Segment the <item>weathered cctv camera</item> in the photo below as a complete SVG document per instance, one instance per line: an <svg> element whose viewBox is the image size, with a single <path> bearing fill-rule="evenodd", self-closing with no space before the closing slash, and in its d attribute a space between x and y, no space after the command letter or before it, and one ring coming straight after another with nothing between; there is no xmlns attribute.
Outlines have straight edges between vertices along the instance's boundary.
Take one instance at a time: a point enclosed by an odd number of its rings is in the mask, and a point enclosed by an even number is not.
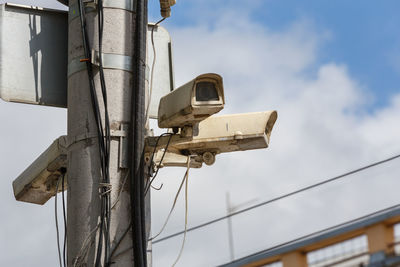
<svg viewBox="0 0 400 267"><path fill-rule="evenodd" d="M225 102L222 78L219 74L210 73L201 75L189 82L171 92L160 99L158 114L158 126L161 128L181 128L187 126L194 126L199 122L218 112L223 109Z"/></svg>
<svg viewBox="0 0 400 267"><path fill-rule="evenodd" d="M186 157L178 158L178 155L188 156L191 155L197 156L194 163L196 167L203 162L208 165L212 165L215 161L215 155L221 153L259 149L268 147L271 133L274 125L277 119L277 111L267 111L263 112L259 112L218 116L212 116L198 123L198 130L194 131L192 138L180 138L177 134L168 140L171 137L165 136L161 137L157 142L158 137L148 137L146 141L146 152L151 153L157 143L156 151L160 151L169 141L168 152L172 155L167 154L165 166L186 166Z"/></svg>
<svg viewBox="0 0 400 267"><path fill-rule="evenodd" d="M267 148L269 143L271 133L277 117L277 111L267 111L263 112L259 112L227 115L210 117L199 123L198 135L194 135L192 140L177 142L170 146L182 152L182 154L203 155L207 152L214 154L237 151ZM205 163L209 162L213 164L209 154L206 154Z"/></svg>
<svg viewBox="0 0 400 267"><path fill-rule="evenodd" d="M43 205L49 199L56 194L56 185L62 174L66 170L67 164L67 153L66 148L67 144L67 140L66 136L61 136L52 143L49 148L42 153L18 178L13 181L13 187L16 200ZM64 186L66 189L67 184L66 179L64 181ZM62 187L61 183L57 192L60 192Z"/></svg>

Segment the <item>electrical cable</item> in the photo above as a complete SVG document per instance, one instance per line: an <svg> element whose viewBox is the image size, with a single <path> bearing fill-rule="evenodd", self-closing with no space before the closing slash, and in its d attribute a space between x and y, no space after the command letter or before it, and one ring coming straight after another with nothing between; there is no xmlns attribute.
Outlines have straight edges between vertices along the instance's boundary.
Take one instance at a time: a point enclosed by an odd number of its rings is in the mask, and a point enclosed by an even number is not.
<svg viewBox="0 0 400 267"><path fill-rule="evenodd" d="M57 206L57 196L60 180L61 180L60 177L59 178L57 181L55 195L55 221L56 231L57 245L59 261L60 267L62 267L63 266L61 258L60 240L59 235L58 215Z"/></svg>
<svg viewBox="0 0 400 267"><path fill-rule="evenodd" d="M104 155L102 165L103 163L103 183L105 187L102 187L101 192L102 201L101 204L101 220L104 221L104 234L102 227L101 231L104 235L105 249L105 255L104 259L105 261L109 258L110 244L110 235L109 231L111 215L111 205L109 192L111 191L105 186L110 184L109 168L110 154L110 127L108 109L107 93L106 88L103 66L102 55L103 31L104 22L103 5L102 0L98 0L98 5L97 9L98 13L98 27L99 67L100 84L101 88L104 107L104 123L105 129L104 142ZM102 242L103 238L101 237L99 240L97 249L96 266L100 266L100 259L102 246ZM104 262L104 266L108 266L106 262Z"/></svg>
<svg viewBox="0 0 400 267"><path fill-rule="evenodd" d="M128 169L126 174L121 185L120 186L120 187L117 198L113 204L112 203L111 209L113 209L119 201L121 197L123 189L124 185L125 186L130 170L131 169Z"/></svg>
<svg viewBox="0 0 400 267"><path fill-rule="evenodd" d="M164 133L157 137L157 139L153 150L152 155L150 159L150 163L148 169L148 173L151 173L151 169L152 165L154 162L154 156L155 156L159 141L163 136L172 135L174 134L172 133L167 133L169 132L165 133Z"/></svg>
<svg viewBox="0 0 400 267"><path fill-rule="evenodd" d="M147 266L147 242L146 225L145 196L144 192L145 188L144 179L145 181L144 162L144 131L146 123L145 118L145 97L146 57L147 10L147 0L138 0L136 3L136 18L134 22L135 29L134 50L134 63L133 76L135 77L132 89L132 100L130 138L130 158L132 170L130 174L131 217L132 227L132 238L134 265L136 267L143 267Z"/></svg>
<svg viewBox="0 0 400 267"><path fill-rule="evenodd" d="M159 236L164 230L167 224L174 209L178 198L184 183L185 183L186 179L186 178L188 175L189 168L188 170L188 167L183 178L181 182L178 190L176 194L174 199L173 204L169 213L160 231L155 235L149 239L149 241L153 240Z"/></svg>
<svg viewBox="0 0 400 267"><path fill-rule="evenodd" d="M163 185L163 183L158 187L156 187L152 185L150 185L151 187L152 188L158 191L160 191L162 189Z"/></svg>
<svg viewBox="0 0 400 267"><path fill-rule="evenodd" d="M65 180L65 170L62 170L62 204L63 210L64 228L64 234L63 253L63 262L64 266L68 266L66 264L66 251L67 233L67 219L65 203L65 196L64 194L65 190L64 186Z"/></svg>
<svg viewBox="0 0 400 267"><path fill-rule="evenodd" d="M343 178L347 177L351 175L365 170L385 163L391 161L395 159L400 158L400 154L399 154L392 157L379 161L373 163L351 171L345 173L332 178L328 179L322 181L285 194L271 199L251 206L247 208L242 209L225 216L220 217L187 229L187 232L193 231L207 226L231 217L266 205L280 200L303 192L323 185ZM175 233L159 239L152 242L152 244L155 244L183 234L186 231L181 231Z"/></svg>
<svg viewBox="0 0 400 267"><path fill-rule="evenodd" d="M149 110L151 102L153 85L154 70L156 59L156 52L154 40L154 29L162 22L167 18L163 18L153 25L151 32L151 41L153 53L153 58L151 70L150 81L149 92L149 96L145 115L146 119L146 123L148 121L149 117Z"/></svg>
<svg viewBox="0 0 400 267"><path fill-rule="evenodd" d="M187 169L185 177L186 178L185 181L185 222L184 235L181 247L178 255L175 261L172 266L173 267L176 265L180 258L182 254L184 247L186 239L187 230L188 214L188 180L190 165L190 156L188 156L187 165Z"/></svg>
<svg viewBox="0 0 400 267"><path fill-rule="evenodd" d="M148 192L159 171L160 167L168 149L169 145L173 135L173 133L164 133L158 137L153 151L149 166L149 172L150 174L150 169L152 165L154 162L154 155L155 155L158 144L159 141L161 137L168 135L169 135L169 138L165 147L164 150L163 154L157 167L157 169L154 175L151 179L149 183L146 185L145 190L145 194L146 196Z"/></svg>
<svg viewBox="0 0 400 267"><path fill-rule="evenodd" d="M84 266L84 262L83 264L84 258L85 258L91 243L89 242L94 233L96 233L98 229L100 226L100 224L97 224L97 225L89 234L84 241L80 250L76 257L74 263L73 261L73 266L75 267L79 267Z"/></svg>
<svg viewBox="0 0 400 267"><path fill-rule="evenodd" d="M106 256L109 251L109 229L110 215L109 184L109 155L110 133L108 116L106 91L105 89L104 74L102 74L102 44L103 12L102 1L100 0L98 6L99 32L99 50L100 80L102 96L105 110L105 130L103 130L103 125L100 113L100 109L97 97L97 93L95 88L93 70L91 60L91 53L90 46L88 42L88 34L86 28L85 8L84 8L82 0L78 0L79 10L79 15L81 24L82 38L85 59L80 60L86 62L87 71L89 83L91 100L92 104L93 112L97 128L100 157L102 181L101 196L100 219L100 230L96 255L95 266L100 266L103 251L102 247L103 237L106 243L105 252ZM104 257L104 261L106 261L108 257ZM102 265L107 266L106 262Z"/></svg>
<svg viewBox="0 0 400 267"><path fill-rule="evenodd" d="M188 164L188 168L187 171L186 171L181 183L174 200L173 205L169 214L162 228L158 234L148 240L150 241L160 235L163 231L168 222L169 219L174 209L179 195L183 185L188 175L189 168L190 164ZM117 249L128 232L132 225L131 222L128 227L124 232L121 237L117 242L113 250L112 250L109 262L111 262L112 258L114 255ZM121 254L116 254L118 255L122 254L120 253Z"/></svg>
<svg viewBox="0 0 400 267"><path fill-rule="evenodd" d="M132 223L130 222L126 230L125 230L121 236L121 238L117 241L115 246L112 250L110 255L110 259L109 261L110 263L117 249L127 234L131 228L132 227Z"/></svg>

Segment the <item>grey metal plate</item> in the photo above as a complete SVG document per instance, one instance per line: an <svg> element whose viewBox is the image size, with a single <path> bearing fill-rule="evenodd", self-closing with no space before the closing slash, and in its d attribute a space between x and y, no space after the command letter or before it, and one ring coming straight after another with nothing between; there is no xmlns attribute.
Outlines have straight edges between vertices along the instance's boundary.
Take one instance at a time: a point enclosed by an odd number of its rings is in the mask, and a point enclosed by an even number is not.
<svg viewBox="0 0 400 267"><path fill-rule="evenodd" d="M154 28L153 36L154 42L154 46L156 53L156 60L154 66L152 93L149 111L149 117L156 119L158 116L158 111L159 101L161 97L167 94L174 89L173 61L172 58L172 47L171 38L167 30L160 26ZM154 25L149 23L147 34L147 64L150 71L148 76L150 81L151 71L154 55L151 39L151 32Z"/></svg>
<svg viewBox="0 0 400 267"><path fill-rule="evenodd" d="M28 8L21 6L10 4L4 4L0 6L0 97L7 101L63 107L67 107L67 29L67 12L37 8Z"/></svg>
<svg viewBox="0 0 400 267"><path fill-rule="evenodd" d="M67 82L68 64L67 60L68 12L62 11L10 4L1 4L0 9L0 98L7 101L62 107L67 107ZM151 105L149 111L149 118L157 118L159 101L162 96L173 90L174 86L171 40L169 33L165 28L159 26L155 28L153 37L156 51L156 60L154 70ZM151 30L154 26L149 24L147 35L147 69L151 70L154 55L151 42ZM148 77L150 79L150 72Z"/></svg>

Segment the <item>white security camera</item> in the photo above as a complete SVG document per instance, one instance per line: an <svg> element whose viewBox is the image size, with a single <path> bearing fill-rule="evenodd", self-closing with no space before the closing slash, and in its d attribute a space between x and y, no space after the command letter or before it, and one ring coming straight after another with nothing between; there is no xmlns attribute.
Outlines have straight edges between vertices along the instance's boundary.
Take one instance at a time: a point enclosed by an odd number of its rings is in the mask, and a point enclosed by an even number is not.
<svg viewBox="0 0 400 267"><path fill-rule="evenodd" d="M193 155L198 156L195 162L203 162L208 165L212 165L215 161L215 155L221 153L266 148L268 147L271 133L274 125L277 119L277 111L266 111L260 112L237 114L218 116L213 116L199 122L197 130L193 131L193 138L180 138L178 135L171 138L168 148L168 152L186 156ZM156 152L165 147L170 137L164 136L157 142L157 137L147 137L146 151L149 153L154 149L155 144L157 144ZM176 160L176 156L170 158L165 166L185 166L185 159ZM171 162L175 161L175 165Z"/></svg>
<svg viewBox="0 0 400 267"><path fill-rule="evenodd" d="M222 78L219 74L210 73L201 75L189 82L171 92L160 99L158 114L158 126L161 128L181 128L187 126L194 126L199 122L218 112L223 109L225 102Z"/></svg>
<svg viewBox="0 0 400 267"><path fill-rule="evenodd" d="M66 148L67 144L67 140L66 136L61 136L52 143L49 148L42 153L18 178L13 181L13 189L16 200L43 205L49 199L56 194L56 185L63 172L65 173L67 164L67 153ZM66 189L67 179L64 179L64 189ZM62 189L61 182L58 191L59 193Z"/></svg>
<svg viewBox="0 0 400 267"><path fill-rule="evenodd" d="M228 152L249 150L254 149L267 148L269 143L270 135L277 118L277 111L267 111L265 112L260 112L214 116L207 119L199 123L197 135L193 135L193 139L189 141L176 142L170 146L185 153L194 154L202 154L206 152L210 152L214 154Z"/></svg>

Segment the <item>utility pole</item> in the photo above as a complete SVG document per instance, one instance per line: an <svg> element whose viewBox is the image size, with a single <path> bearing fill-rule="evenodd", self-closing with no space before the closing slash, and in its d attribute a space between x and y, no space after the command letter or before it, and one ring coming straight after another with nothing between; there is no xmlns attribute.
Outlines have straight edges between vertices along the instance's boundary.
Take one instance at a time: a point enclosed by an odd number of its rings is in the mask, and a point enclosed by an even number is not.
<svg viewBox="0 0 400 267"><path fill-rule="evenodd" d="M228 233L229 243L230 259L232 262L235 258L234 253L234 242L233 235L232 218L232 214L244 206L246 206L258 200L259 199L255 198L235 206L232 206L232 204L230 200L230 193L226 191L226 205L227 215Z"/></svg>
<svg viewBox="0 0 400 267"><path fill-rule="evenodd" d="M233 211L230 200L230 196L229 192L226 192L226 207L228 216L227 220L228 226L229 247L230 253L230 260L233 261L234 259L234 248L233 235L232 224L232 220L231 216L230 216Z"/></svg>
<svg viewBox="0 0 400 267"><path fill-rule="evenodd" d="M100 1L83 1L86 8L94 9L86 12L86 20L87 40L92 51L90 58L85 57L79 11L79 0L70 0L68 47L69 72L68 77L68 139L71 144L68 151L67 244L67 258L68 266L95 266L100 230L100 220L102 200L100 192L110 195L111 211L109 232L110 238L110 250L108 254L112 266L133 266L134 258L133 250L138 243L142 242L146 254L147 239L143 233L133 233L131 229L138 226L143 228L145 223L149 227L150 220L145 221L143 211L131 206L131 197L138 200L140 205L144 205L143 196L135 193L132 197L131 192L139 192L143 189L132 188L133 185L144 183L143 165L140 159L144 144L145 123L144 118L144 97L145 83L143 70L145 66L145 47L147 20L147 0L115 1L103 1L103 30L102 55L99 54L99 34L97 5ZM97 100L104 127L105 109L103 103L99 68L95 66L102 57L107 96L110 131L109 174L110 180L109 184L103 184L102 177L98 132L94 115L87 68L72 67L80 66L90 59L93 67L93 79L97 95ZM144 266L147 259L135 260L135 266ZM104 252L106 245L103 241L102 249L104 258ZM134 216L139 220L131 221Z"/></svg>

